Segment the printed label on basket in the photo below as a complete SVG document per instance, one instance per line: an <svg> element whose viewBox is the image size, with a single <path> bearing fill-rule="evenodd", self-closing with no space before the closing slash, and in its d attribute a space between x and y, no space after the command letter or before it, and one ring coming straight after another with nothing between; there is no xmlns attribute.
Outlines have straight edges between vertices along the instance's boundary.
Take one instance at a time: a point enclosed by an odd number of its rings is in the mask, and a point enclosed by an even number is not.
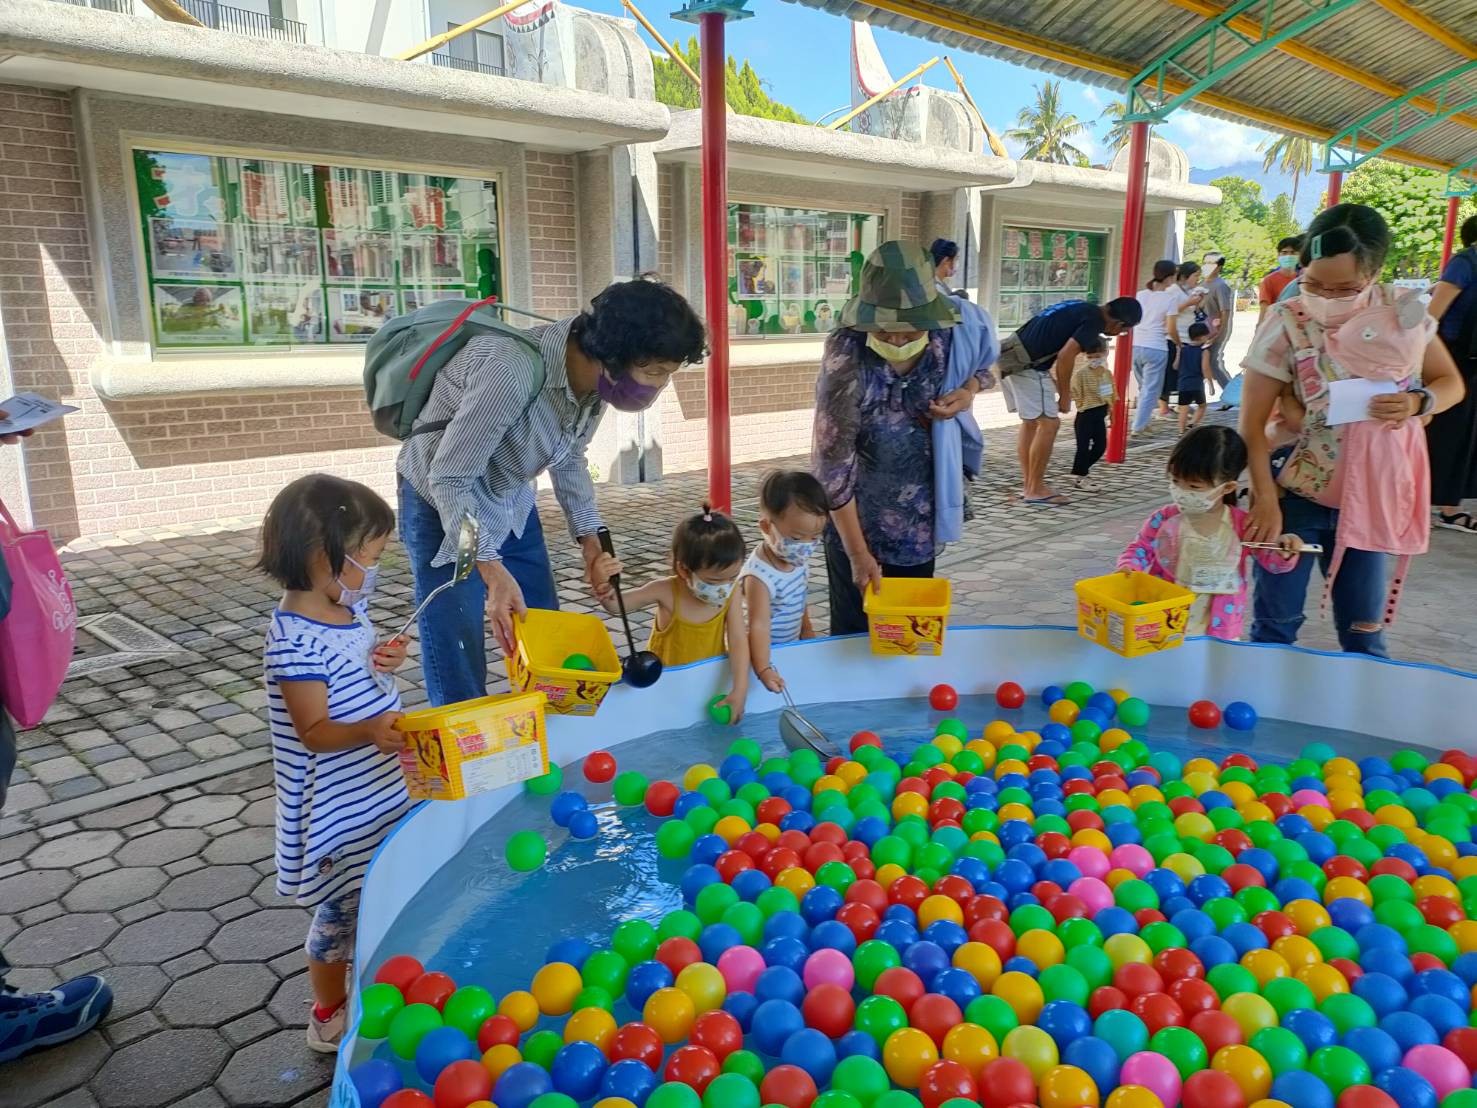
<svg viewBox="0 0 1477 1108"><path fill-rule="evenodd" d="M1109 613L1107 621L1109 643L1121 652L1126 649L1128 636L1127 621L1124 616L1118 613Z"/></svg>
<svg viewBox="0 0 1477 1108"><path fill-rule="evenodd" d="M510 750L481 755L462 765L463 788L468 795L489 791L536 776L544 772L542 755L537 743L531 743Z"/></svg>
<svg viewBox="0 0 1477 1108"><path fill-rule="evenodd" d="M1142 642L1158 640L1163 633L1163 625L1161 620L1146 620L1140 617L1140 621L1135 628L1134 633L1135 640Z"/></svg>

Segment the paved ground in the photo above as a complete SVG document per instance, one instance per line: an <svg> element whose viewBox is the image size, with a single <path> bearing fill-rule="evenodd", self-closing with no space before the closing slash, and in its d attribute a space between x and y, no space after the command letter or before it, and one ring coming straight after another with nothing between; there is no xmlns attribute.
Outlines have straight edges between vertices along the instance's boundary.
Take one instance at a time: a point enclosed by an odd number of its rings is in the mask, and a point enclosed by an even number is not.
<svg viewBox="0 0 1477 1108"><path fill-rule="evenodd" d="M259 641L275 597L251 567L254 530L246 521L226 521L219 529L175 536L122 536L117 544L76 551L66 557L83 618L96 633L82 636L79 668L44 726L22 736L21 763L0 830L0 941L22 987L44 987L74 973L103 970L114 984L118 1001L103 1030L0 1070L0 1108L145 1108L324 1104L331 1061L308 1052L301 1041L307 999L301 952L306 915L275 897L271 873L273 811L259 675ZM976 519L941 563L955 585L957 621L1066 623L1072 619L1072 581L1108 568L1151 506L1162 502L1167 429L1135 447L1126 466L1102 468L1103 493L1061 509L1028 509L1014 500L1014 437L1009 428L990 431L988 473L975 487ZM1469 666L1477 624L1469 600L1474 543L1467 536L1437 532L1432 553L1415 567L1392 644L1399 657ZM665 568L669 525L703 497L705 477L691 474L648 486L602 490L602 504L633 579ZM376 607L382 626L408 614L410 585L398 548L390 548ZM755 488L767 466L746 466L735 475L736 516L753 536ZM590 608L571 550L556 567L567 604ZM147 631L163 637L167 655L108 653L121 647L148 650ZM404 670L408 701L420 701L419 671ZM813 597L824 626L823 572L812 577ZM1312 624L1309 644L1331 643L1326 623ZM104 619L110 612L129 617L140 630Z"/></svg>

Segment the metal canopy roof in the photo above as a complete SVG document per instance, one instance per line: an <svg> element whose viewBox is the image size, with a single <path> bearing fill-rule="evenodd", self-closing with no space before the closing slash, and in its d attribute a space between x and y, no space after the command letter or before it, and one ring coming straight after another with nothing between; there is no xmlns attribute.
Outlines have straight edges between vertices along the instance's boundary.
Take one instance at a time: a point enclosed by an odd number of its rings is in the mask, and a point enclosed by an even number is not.
<svg viewBox="0 0 1477 1108"><path fill-rule="evenodd" d="M1477 45L1465 36L1477 35L1477 0L1363 0L1278 48L1264 52L1193 100L1192 110L1269 129L1304 134L1321 142L1435 76L1477 57ZM1230 0L789 0L852 19L1124 93L1129 80L1226 9ZM1433 124L1385 153L1389 158L1446 170L1477 155L1477 114L1463 114ZM1282 0L1267 16L1273 31L1307 14L1310 6L1300 0ZM991 98L987 89L978 98L986 112ZM1193 50L1180 57L1203 67Z"/></svg>

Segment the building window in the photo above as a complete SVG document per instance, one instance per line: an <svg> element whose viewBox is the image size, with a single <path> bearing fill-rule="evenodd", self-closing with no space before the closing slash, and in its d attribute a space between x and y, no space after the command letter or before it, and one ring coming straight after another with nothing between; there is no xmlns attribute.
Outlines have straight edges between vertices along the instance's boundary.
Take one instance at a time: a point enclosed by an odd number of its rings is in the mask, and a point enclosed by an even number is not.
<svg viewBox="0 0 1477 1108"><path fill-rule="evenodd" d="M502 35L484 30L474 30L459 36L448 44L447 52L456 63L462 63L459 67L495 75L503 75L505 70L504 41ZM462 24L448 22L447 31L454 31Z"/></svg>
<svg viewBox="0 0 1477 1108"><path fill-rule="evenodd" d="M136 149L134 155L154 338L158 348L293 346L364 342L388 320L434 300L483 297L502 293L496 183L452 176Z"/></svg>
<svg viewBox="0 0 1477 1108"><path fill-rule="evenodd" d="M1100 301L1103 295L1107 234L1075 230L1012 226L1003 227L999 266L999 326L1009 328L1020 326L1048 306L1066 300Z"/></svg>
<svg viewBox="0 0 1477 1108"><path fill-rule="evenodd" d="M824 333L835 328L842 308L857 291L862 263L882 239L882 217L875 214L810 210L755 204L729 204L729 264L730 334L745 336Z"/></svg>

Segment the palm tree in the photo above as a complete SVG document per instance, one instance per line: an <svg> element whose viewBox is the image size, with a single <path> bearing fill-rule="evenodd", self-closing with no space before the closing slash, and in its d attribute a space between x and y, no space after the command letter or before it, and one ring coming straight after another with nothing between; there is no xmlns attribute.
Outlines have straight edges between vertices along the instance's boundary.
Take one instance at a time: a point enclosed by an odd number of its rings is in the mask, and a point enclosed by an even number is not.
<svg viewBox="0 0 1477 1108"><path fill-rule="evenodd" d="M1270 137L1257 146L1258 152L1264 153L1263 172L1269 172L1276 163L1281 172L1291 175L1293 184L1291 200L1295 211L1300 178L1313 170L1313 143L1308 137L1285 134L1278 137Z"/></svg>
<svg viewBox="0 0 1477 1108"><path fill-rule="evenodd" d="M1104 139L1108 148L1115 152L1128 144L1133 126L1122 119L1129 109L1124 100L1113 100L1106 104L1100 114L1100 120L1110 123Z"/></svg>
<svg viewBox="0 0 1477 1108"><path fill-rule="evenodd" d="M1060 105L1060 82L1048 80L1037 86L1035 105L1020 109L1015 127L1006 132L1006 137L1024 144L1022 158L1058 164L1085 164L1086 153L1071 143L1073 139L1088 132L1088 127L1072 114L1063 112Z"/></svg>

